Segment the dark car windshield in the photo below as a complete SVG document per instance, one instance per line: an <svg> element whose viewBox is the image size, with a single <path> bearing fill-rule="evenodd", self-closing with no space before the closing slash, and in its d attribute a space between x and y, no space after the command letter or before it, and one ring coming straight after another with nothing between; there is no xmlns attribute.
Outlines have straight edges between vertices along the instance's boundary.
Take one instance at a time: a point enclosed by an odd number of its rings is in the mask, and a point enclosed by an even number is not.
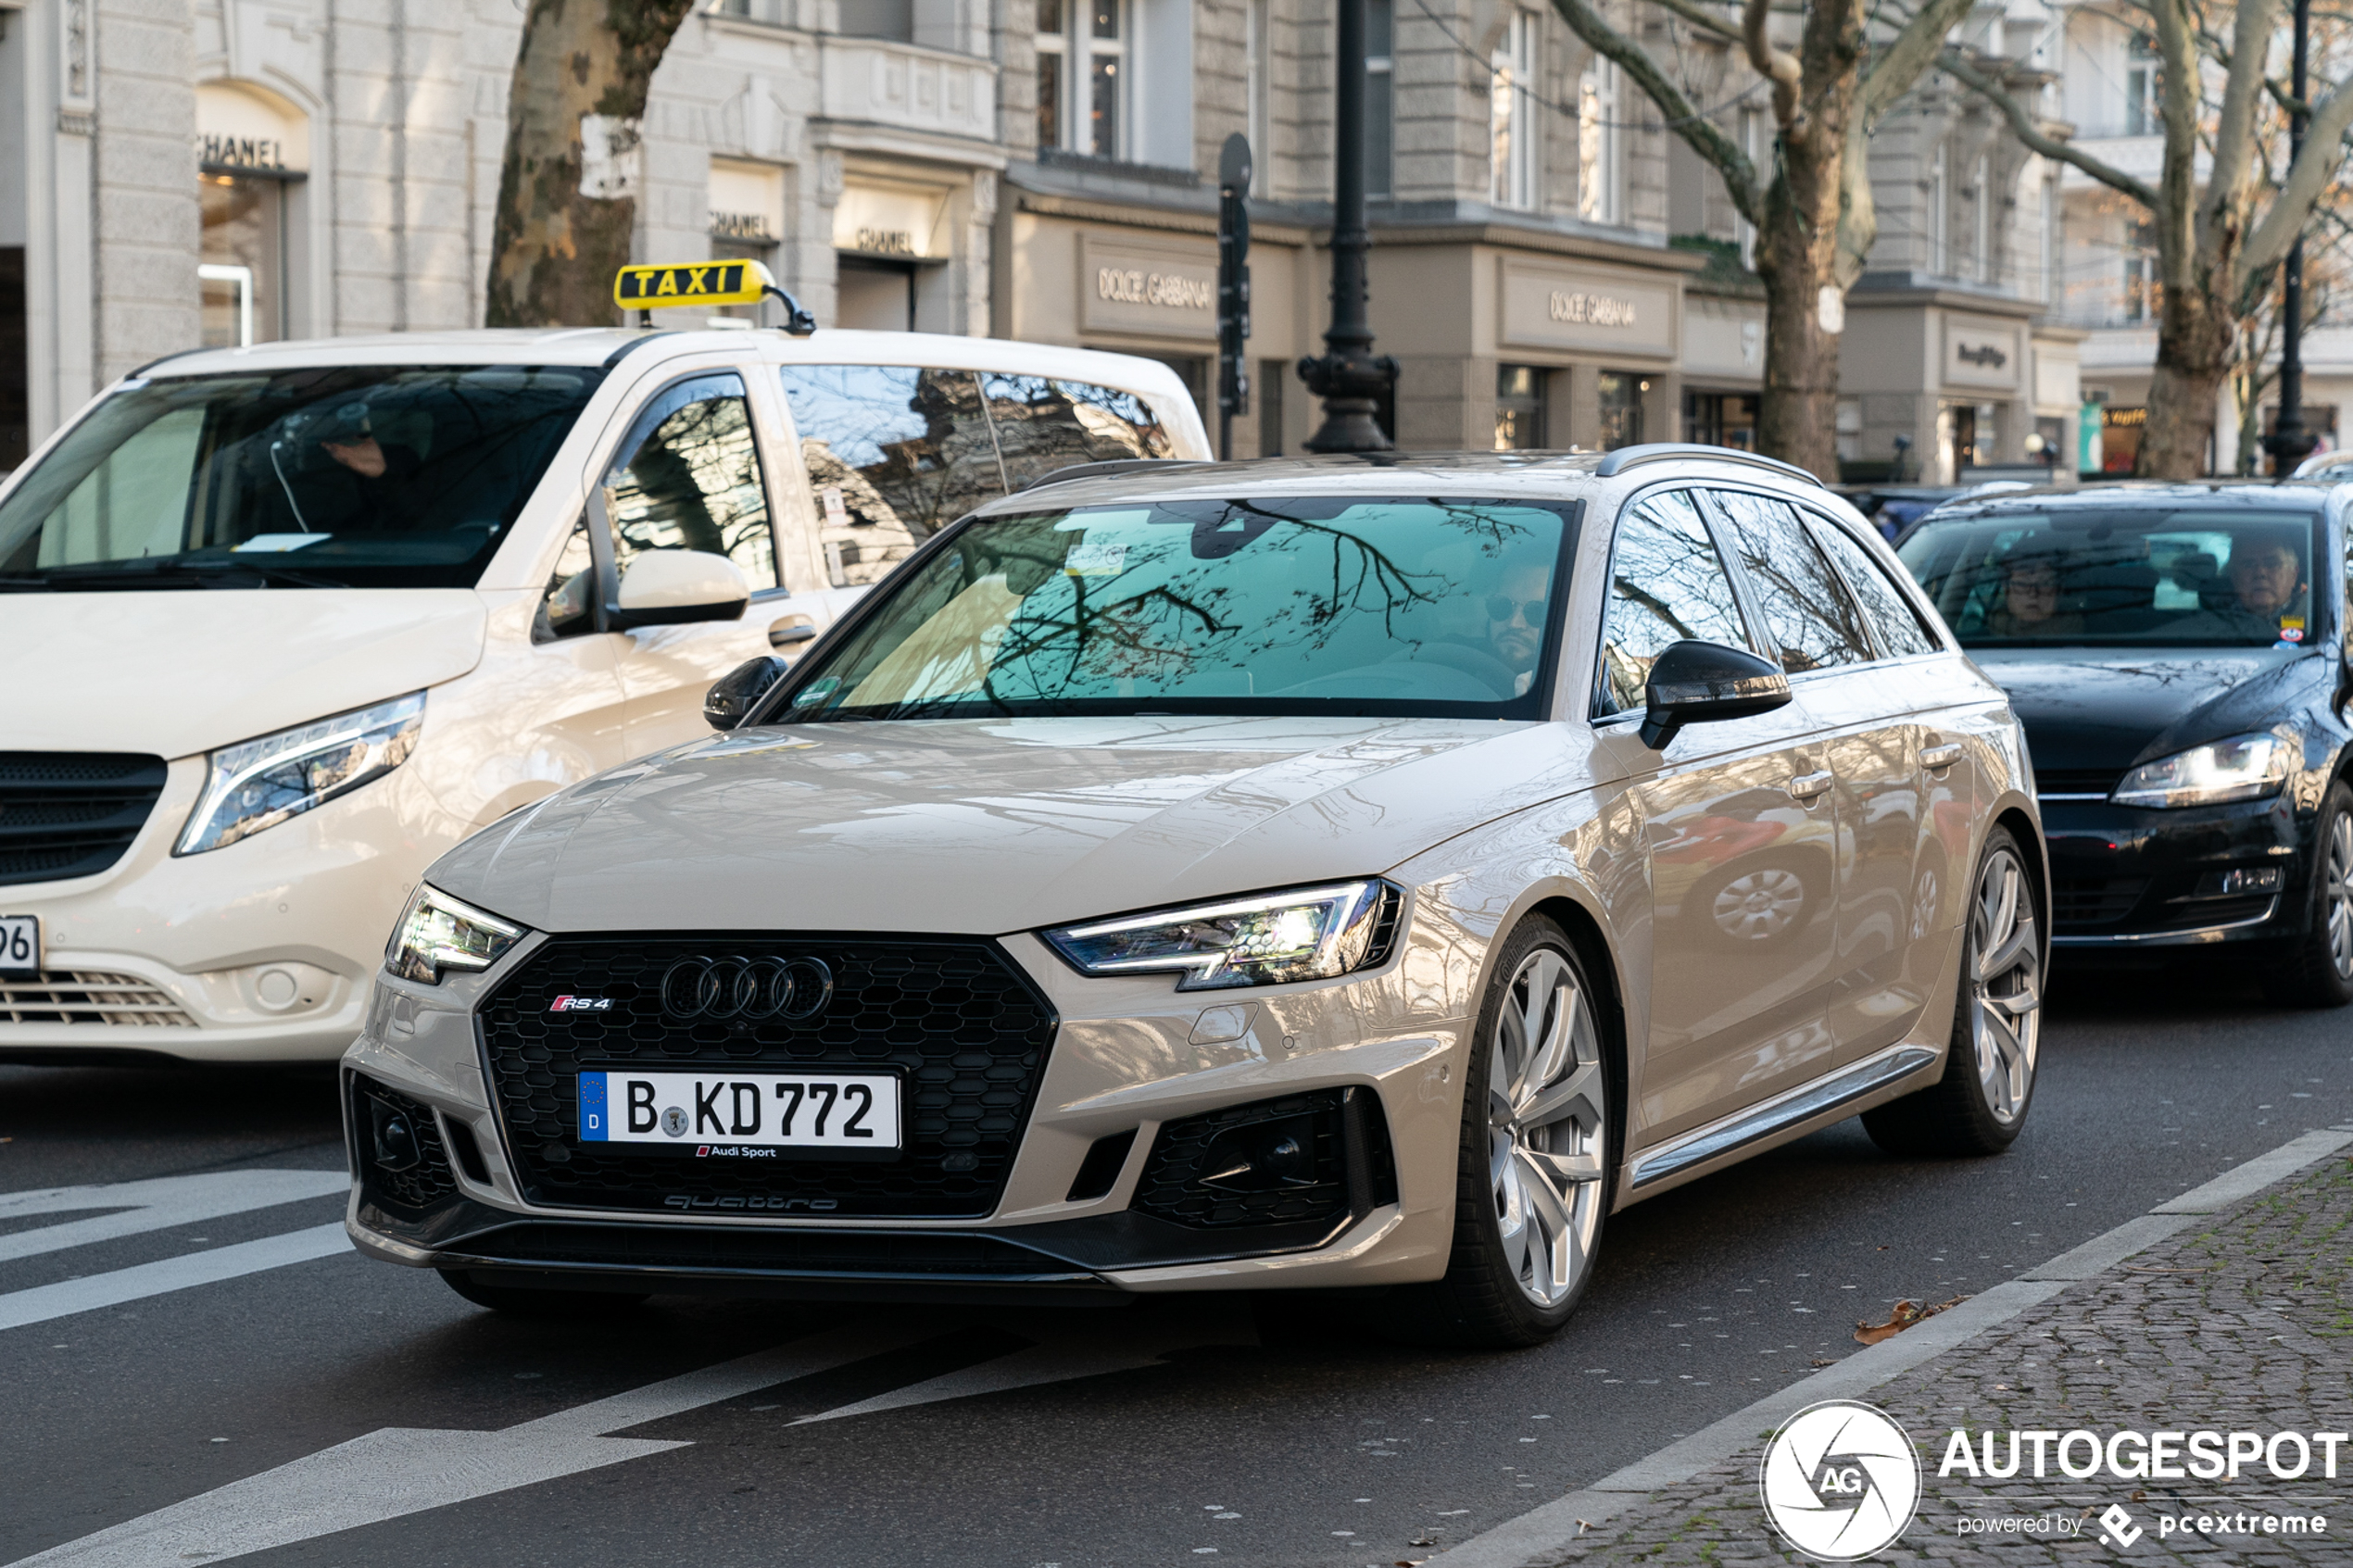
<svg viewBox="0 0 2353 1568"><path fill-rule="evenodd" d="M2312 633L2311 566L2321 534L2317 513L2283 510L2070 507L1930 519L1905 541L1898 553L1965 646L2087 645L2223 646L2296 645Z"/></svg>
<svg viewBox="0 0 2353 1568"><path fill-rule="evenodd" d="M0 508L0 584L15 587L143 587L202 582L299 586L423 587L472 585L602 376L596 368L338 368L156 381L115 394L73 429Z"/></svg>
<svg viewBox="0 0 2353 1568"><path fill-rule="evenodd" d="M1539 717L1559 633L1554 608L1564 590L1573 509L1513 501L1286 496L1273 499L1140 502L975 520L954 531L932 555L883 585L875 613L826 659L800 672L783 721L1045 714L1252 713Z"/></svg>

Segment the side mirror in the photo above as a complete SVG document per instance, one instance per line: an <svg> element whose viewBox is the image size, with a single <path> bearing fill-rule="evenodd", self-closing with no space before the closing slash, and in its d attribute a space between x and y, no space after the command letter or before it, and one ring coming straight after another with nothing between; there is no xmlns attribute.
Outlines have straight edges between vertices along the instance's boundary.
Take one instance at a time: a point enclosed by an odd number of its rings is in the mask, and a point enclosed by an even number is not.
<svg viewBox="0 0 2353 1568"><path fill-rule="evenodd" d="M1646 692L1646 713L1640 735L1646 747L1663 751L1685 724L1744 718L1776 709L1792 700L1787 678L1779 667L1747 651L1707 642L1686 640L1671 644L1657 656L1650 671Z"/></svg>
<svg viewBox="0 0 2353 1568"><path fill-rule="evenodd" d="M700 551L663 549L641 553L621 579L617 606L607 621L612 630L741 619L749 599L749 585L738 568L724 556Z"/></svg>
<svg viewBox="0 0 2353 1568"><path fill-rule="evenodd" d="M763 656L748 659L716 682L707 693L702 713L712 729L724 732L737 727L761 695L787 670L783 659Z"/></svg>

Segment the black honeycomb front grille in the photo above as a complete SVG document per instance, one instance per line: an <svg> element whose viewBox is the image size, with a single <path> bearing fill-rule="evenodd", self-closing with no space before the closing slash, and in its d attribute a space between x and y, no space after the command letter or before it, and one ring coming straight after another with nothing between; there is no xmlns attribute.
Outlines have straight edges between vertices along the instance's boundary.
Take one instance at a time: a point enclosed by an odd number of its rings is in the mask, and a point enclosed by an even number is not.
<svg viewBox="0 0 2353 1568"><path fill-rule="evenodd" d="M477 1013L487 1074L527 1200L543 1205L609 1210L817 1217L980 1218L993 1210L1017 1150L1056 1025L1050 1005L991 944L978 941L873 940L736 934L689 937L557 937L536 950L486 997ZM578 1073L634 1067L649 1070L837 1068L900 1072L906 1142L896 1158L842 1159L797 1151L761 1161L700 1159L691 1138L672 1146L584 1143L578 1137ZM814 1020L736 1022L674 1020L663 1012L660 983L673 964L688 959L817 959L835 979L830 1001ZM550 1011L559 995L610 1001L601 1011Z"/></svg>
<svg viewBox="0 0 2353 1568"><path fill-rule="evenodd" d="M1162 1126L1130 1205L1135 1210L1192 1228L1215 1229L1329 1221L1395 1198L1395 1182L1385 1122L1370 1090L1327 1089L1243 1104ZM1256 1185L1218 1169L1233 1165L1251 1128L1277 1124L1296 1131L1306 1150L1305 1173L1282 1185Z"/></svg>
<svg viewBox="0 0 2353 1568"><path fill-rule="evenodd" d="M0 752L0 886L93 875L112 866L132 844L145 822L166 782L167 767L160 757L107 753Z"/></svg>
<svg viewBox="0 0 2353 1568"><path fill-rule="evenodd" d="M352 1077L354 1144L367 1196L394 1211L423 1212L456 1196L458 1189L434 1111L423 1103L357 1073ZM414 1154L422 1157L409 1161L405 1149L396 1163L387 1163L379 1148L375 1129L387 1111L402 1119L415 1139Z"/></svg>

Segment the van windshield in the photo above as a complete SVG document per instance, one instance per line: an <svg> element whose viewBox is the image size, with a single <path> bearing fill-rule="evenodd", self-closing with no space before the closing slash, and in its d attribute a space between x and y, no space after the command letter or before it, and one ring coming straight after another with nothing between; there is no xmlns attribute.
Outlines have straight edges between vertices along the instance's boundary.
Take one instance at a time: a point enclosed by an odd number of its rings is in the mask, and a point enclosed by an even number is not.
<svg viewBox="0 0 2353 1568"><path fill-rule="evenodd" d="M472 586L603 375L598 368L452 367L349 367L153 381L117 392L77 425L0 506L0 587L21 591L177 586L402 587Z"/></svg>
<svg viewBox="0 0 2353 1568"><path fill-rule="evenodd" d="M1965 646L2293 646L2312 634L2312 572L2319 515L2284 510L2069 508L2042 512L2021 509L1927 521L1904 542L1898 553Z"/></svg>
<svg viewBox="0 0 2353 1568"><path fill-rule="evenodd" d="M800 674L780 721L1075 714L1315 714L1541 718L1556 651L1573 508L1512 501L1291 495L1261 499L1141 502L969 520L878 590L885 598L844 643Z"/></svg>

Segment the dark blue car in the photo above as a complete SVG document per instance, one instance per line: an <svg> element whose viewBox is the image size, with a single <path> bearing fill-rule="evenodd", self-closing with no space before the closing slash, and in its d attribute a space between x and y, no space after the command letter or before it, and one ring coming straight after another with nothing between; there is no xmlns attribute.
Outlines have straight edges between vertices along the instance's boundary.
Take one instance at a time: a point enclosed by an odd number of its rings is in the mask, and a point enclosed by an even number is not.
<svg viewBox="0 0 2353 1568"><path fill-rule="evenodd" d="M2353 1002L2353 787L2348 787L2347 559L2344 489L2311 483L2133 483L2084 491L2016 493L1945 507L1920 523L1899 551L1977 663L2009 694L2028 736L2052 861L2054 941L2071 960L2236 944L2279 1000L2321 1007Z"/></svg>

